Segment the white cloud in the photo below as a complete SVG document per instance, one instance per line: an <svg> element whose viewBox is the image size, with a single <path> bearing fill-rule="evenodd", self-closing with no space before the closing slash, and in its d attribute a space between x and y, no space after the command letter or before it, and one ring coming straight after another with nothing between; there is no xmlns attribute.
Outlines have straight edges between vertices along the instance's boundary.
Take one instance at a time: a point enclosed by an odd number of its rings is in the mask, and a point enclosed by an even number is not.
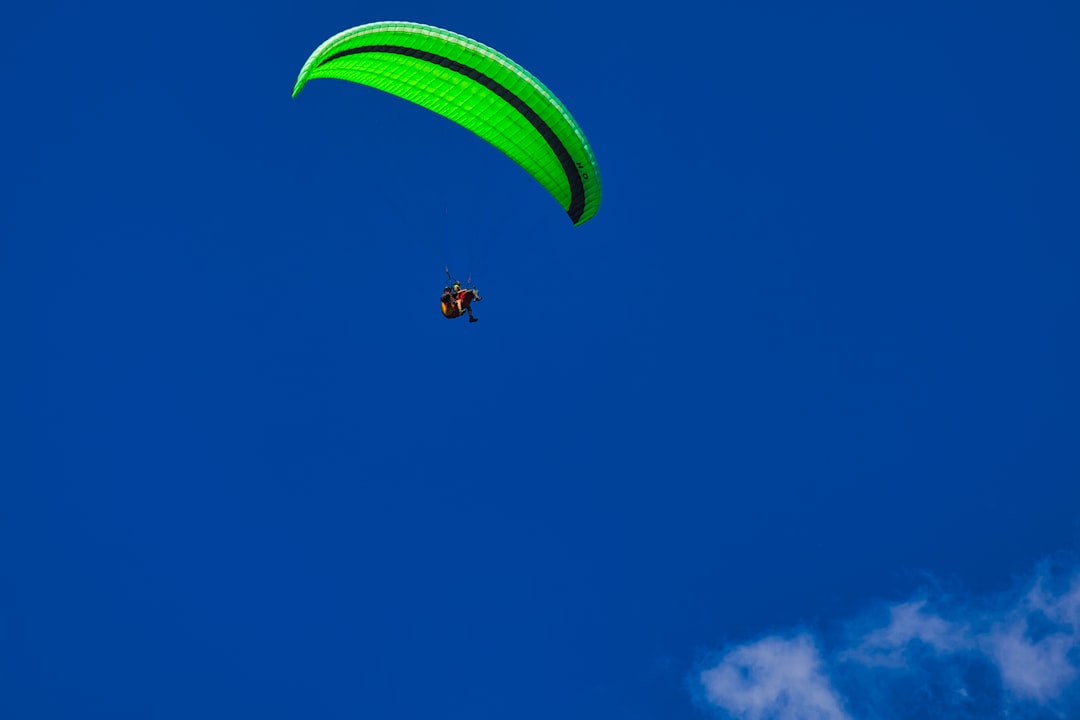
<svg viewBox="0 0 1080 720"><path fill-rule="evenodd" d="M701 680L708 700L741 720L850 720L840 704L840 699L823 671L823 664L817 648L810 636L802 635L790 639L771 637L738 647L725 654L716 666L701 673Z"/></svg>
<svg viewBox="0 0 1080 720"><path fill-rule="evenodd" d="M1069 660L1069 653L1077 648L1077 640L1075 636L1060 634L1051 635L1033 643L1026 635L1026 624L1022 619L1007 626L994 629L986 638L987 649L999 669L1004 687L1021 698L1044 703L1056 696L1078 676L1076 669Z"/></svg>
<svg viewBox="0 0 1080 720"><path fill-rule="evenodd" d="M892 604L844 624L845 634L834 642L818 644L807 633L774 636L729 648L718 662L701 672L698 678L707 702L737 720L856 720L910 717L951 718L1080 716L1080 564L1054 568L1046 562L1004 594L966 600L924 592L914 599Z"/></svg>
<svg viewBox="0 0 1080 720"><path fill-rule="evenodd" d="M939 653L953 653L971 647L970 632L967 627L949 621L937 614L927 610L925 600L913 600L888 607L889 617L888 624L865 633L858 645L842 654L842 659L860 661L867 665L878 665L890 667L903 667L908 661L907 650L914 643L921 643Z"/></svg>
<svg viewBox="0 0 1080 720"><path fill-rule="evenodd" d="M1009 691L1024 699L1043 702L1053 699L1078 678L1076 655L1080 653L1080 574L1073 576L1066 589L1056 594L1050 586L1051 579L1044 574L1036 579L1022 599L1001 618L996 620L982 639L985 649L999 668L1003 684Z"/></svg>

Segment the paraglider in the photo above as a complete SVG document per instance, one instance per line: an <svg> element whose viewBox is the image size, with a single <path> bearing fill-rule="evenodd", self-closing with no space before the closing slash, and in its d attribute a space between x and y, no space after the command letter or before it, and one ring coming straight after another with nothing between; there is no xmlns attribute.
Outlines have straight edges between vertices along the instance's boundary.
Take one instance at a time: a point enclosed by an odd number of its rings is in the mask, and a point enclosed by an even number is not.
<svg viewBox="0 0 1080 720"><path fill-rule="evenodd" d="M469 130L507 155L541 184L557 200L576 227L595 217L601 202L601 184L596 160L586 136L563 103L540 81L516 62L494 49L462 35L418 22L373 22L338 33L321 44L304 63L291 92L295 98L310 79L335 78L382 90L439 114ZM470 306L481 299L475 288L460 286L446 271L450 281L442 295L442 314L451 319L467 315L470 323L477 321Z"/></svg>
<svg viewBox="0 0 1080 720"><path fill-rule="evenodd" d="M482 300L477 289L471 286L471 281L464 288L459 281L452 277L447 267L445 269L449 283L443 288L441 299L442 315L448 319L454 319L465 314L469 317L469 323L477 322L478 318L473 315L471 304Z"/></svg>

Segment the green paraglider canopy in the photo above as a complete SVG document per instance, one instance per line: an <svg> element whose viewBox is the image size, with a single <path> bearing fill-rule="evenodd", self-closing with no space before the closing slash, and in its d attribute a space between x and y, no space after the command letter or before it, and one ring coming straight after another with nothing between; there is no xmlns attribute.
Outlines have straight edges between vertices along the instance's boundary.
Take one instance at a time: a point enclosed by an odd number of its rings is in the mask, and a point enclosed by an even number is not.
<svg viewBox="0 0 1080 720"><path fill-rule="evenodd" d="M601 186L596 161L587 139L565 106L533 75L498 51L461 35L432 26L407 22L377 22L353 28L331 37L312 54L302 68L293 90L294 98L308 81L315 78L336 78L374 87L425 107L465 127L509 156L545 187L563 207L576 226L595 216L601 201Z"/></svg>

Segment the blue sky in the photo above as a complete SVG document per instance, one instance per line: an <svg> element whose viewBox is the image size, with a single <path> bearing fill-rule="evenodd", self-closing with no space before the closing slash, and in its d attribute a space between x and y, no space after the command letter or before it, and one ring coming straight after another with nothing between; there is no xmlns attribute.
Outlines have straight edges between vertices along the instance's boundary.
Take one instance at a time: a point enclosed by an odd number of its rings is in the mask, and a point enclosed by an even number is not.
<svg viewBox="0 0 1080 720"><path fill-rule="evenodd" d="M5 92L0 209L0 326L6 339L0 408L0 716L16 718L365 717L420 718L728 718L1059 717L1080 712L1080 593L1076 581L1080 478L1080 291L1079 11L1074 3L912 3L878 10L863 3L678 3L636 10L605 3L190 3L183 6L66 1L6 7L0 15ZM443 26L496 47L535 73L568 105L592 142L605 188L599 215L579 229L532 179L495 150L449 122L390 96L342 82L316 81L293 101L290 88L306 56L329 35L364 22L399 19ZM446 264L484 291L476 325L443 320L436 305Z"/></svg>

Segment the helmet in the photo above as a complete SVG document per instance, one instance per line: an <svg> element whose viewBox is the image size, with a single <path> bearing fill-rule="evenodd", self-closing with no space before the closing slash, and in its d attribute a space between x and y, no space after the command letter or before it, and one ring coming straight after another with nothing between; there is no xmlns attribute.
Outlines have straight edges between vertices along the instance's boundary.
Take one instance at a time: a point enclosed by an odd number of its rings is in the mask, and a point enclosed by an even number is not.
<svg viewBox="0 0 1080 720"><path fill-rule="evenodd" d="M454 292L455 291L459 291L460 289L460 284L456 282L453 285Z"/></svg>

